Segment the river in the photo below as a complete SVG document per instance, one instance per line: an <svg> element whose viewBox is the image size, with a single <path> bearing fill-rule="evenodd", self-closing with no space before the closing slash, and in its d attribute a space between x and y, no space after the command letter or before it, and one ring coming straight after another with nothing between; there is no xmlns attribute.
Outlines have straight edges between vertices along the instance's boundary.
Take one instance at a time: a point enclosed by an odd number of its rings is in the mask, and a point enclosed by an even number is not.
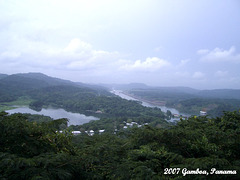
<svg viewBox="0 0 240 180"><path fill-rule="evenodd" d="M142 105L148 107L153 107L151 108L157 107L161 109L161 111L166 112L167 112L167 110L171 111L172 115L173 114L181 115L185 117L189 117L191 115L181 113L176 109L175 108L171 108L164 106L160 106L154 105L144 101L134 98L124 93L122 92L124 91L118 90L114 90L110 92L112 93L119 96L124 99L138 101L142 102ZM172 118L171 121L179 120L179 118Z"/></svg>
<svg viewBox="0 0 240 180"><path fill-rule="evenodd" d="M29 107L25 106L21 106L14 109L9 110L5 111L9 113L9 114L18 113L22 113L37 114L42 115L49 116L54 119L65 118L66 118L69 120L68 125L80 125L86 123L87 123L92 120L99 120L99 118L92 116L87 116L83 114L78 113L74 113L63 110L65 109L57 108L44 108L40 111L39 112L31 109ZM156 107L160 108L163 112L167 112L167 110L171 111L172 114L178 114L180 115L179 111L173 108L171 108L164 106L159 106L153 105L149 103L145 102L141 100L143 106L150 107ZM110 92L115 93L113 94L117 95L124 99L131 100L140 101L137 99L132 97L125 94L120 90L115 90ZM172 118L171 121L179 120L179 118ZM184 116L188 116L190 115L180 113Z"/></svg>
<svg viewBox="0 0 240 180"><path fill-rule="evenodd" d="M59 108L44 108L40 111L38 112L29 108L30 107L25 106L21 106L14 109L9 110L5 111L9 113L9 114L18 113L24 113L37 114L47 116L49 116L54 119L66 118L69 120L68 125L80 125L86 123L87 123L92 120L99 120L99 118L92 116L87 116L83 114L77 113L68 112L63 109Z"/></svg>

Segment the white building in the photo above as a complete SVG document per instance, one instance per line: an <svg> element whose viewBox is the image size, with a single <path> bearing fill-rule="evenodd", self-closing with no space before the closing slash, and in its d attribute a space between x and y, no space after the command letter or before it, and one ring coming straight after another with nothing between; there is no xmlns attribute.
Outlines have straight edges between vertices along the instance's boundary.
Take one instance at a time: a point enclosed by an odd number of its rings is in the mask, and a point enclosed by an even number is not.
<svg viewBox="0 0 240 180"><path fill-rule="evenodd" d="M94 131L92 130L90 130L89 133L90 136L93 136L94 135Z"/></svg>
<svg viewBox="0 0 240 180"><path fill-rule="evenodd" d="M78 135L81 134L81 131L72 131L73 136L74 135Z"/></svg>
<svg viewBox="0 0 240 180"><path fill-rule="evenodd" d="M207 113L206 111L200 111L200 116L204 116L208 114Z"/></svg>
<svg viewBox="0 0 240 180"><path fill-rule="evenodd" d="M104 128L103 130L99 130L99 134L103 134L101 133L105 132Z"/></svg>

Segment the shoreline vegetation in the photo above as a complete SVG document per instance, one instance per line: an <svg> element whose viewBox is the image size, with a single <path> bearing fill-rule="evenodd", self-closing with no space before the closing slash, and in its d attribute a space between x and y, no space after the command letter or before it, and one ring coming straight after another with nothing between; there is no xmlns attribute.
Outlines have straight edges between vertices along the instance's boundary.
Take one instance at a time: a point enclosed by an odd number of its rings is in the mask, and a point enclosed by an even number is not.
<svg viewBox="0 0 240 180"><path fill-rule="evenodd" d="M126 91L122 91L121 93L122 93L133 98L137 100L142 101L154 106L166 106L167 108L166 103L167 105L166 101L155 101L143 98L139 96L137 96L133 94ZM175 108L173 107L168 107L171 108Z"/></svg>
<svg viewBox="0 0 240 180"><path fill-rule="evenodd" d="M137 100L145 102L152 105L159 106L164 106L167 108L177 110L181 114L195 115L198 116L203 112L207 115L213 117L218 117L222 115L224 111L232 111L237 110L240 106L240 100L233 92L231 98L229 94L224 94L221 92L218 97L215 95L208 95L212 93L209 93L204 95L199 93L199 94L195 93L195 94L180 92L169 91L164 90L164 91L156 89L149 90L147 89L132 89L130 90L122 91L122 93Z"/></svg>
<svg viewBox="0 0 240 180"><path fill-rule="evenodd" d="M51 77L40 73L24 73L20 74L6 75L0 79L0 110L11 109L10 105L27 105L33 108L39 109L42 107L51 105L55 107L63 108L68 111L81 113L102 112L96 115L103 117L108 115L111 116L134 116L130 111L134 111L138 109L138 115L147 108L137 107L136 102L138 101L143 101L154 106L163 106L172 109L176 109L180 114L199 115L201 111L207 111L207 114L214 117L222 115L222 111L232 111L237 110L240 104L240 90L229 89L209 90L198 90L189 88L177 87L168 88L170 87L155 88L142 85L137 87L131 84L127 85L119 85L118 89L122 90L127 95L136 99L135 105L133 102L125 102L116 97L108 91L115 85L93 85L78 83ZM129 108L124 108L125 105ZM135 106L133 108L129 106Z"/></svg>
<svg viewBox="0 0 240 180"><path fill-rule="evenodd" d="M22 74L10 75L0 79L0 103L4 108L13 105L28 105L37 109L47 106L59 107L67 111L84 112L98 112L99 120L89 122L82 125L68 125L68 119L64 118L54 120L49 117L21 113L9 114L5 112L0 112L0 127L1 131L0 142L0 179L122 179L182 179L183 174L170 174L164 175L164 169L177 167L192 170L199 168L201 170L216 168L218 170L235 170L240 173L239 163L240 159L240 116L239 105L240 99L236 96L235 100L226 102L222 99L218 102L224 105L218 110L224 110L223 115L217 117L201 116L192 116L174 123L167 120L171 116L170 112L164 113L158 108L144 106L137 101L126 100L109 92L109 88L80 84L49 77L43 74L28 73L30 74ZM215 99L188 99L194 97L187 94L176 93L175 89L170 93L168 88L165 94L158 89L148 92L144 89L132 92L136 95L151 99L162 100L164 96L167 103L171 102L173 106L179 99L186 110L193 106L197 111L200 106L205 107L211 103L216 103ZM215 175L208 178L219 179L239 179L239 173L235 175ZM187 179L202 179L207 175L192 175ZM235 111L228 111L228 107L233 107ZM225 95L233 94L225 91ZM71 133L79 131L78 135Z"/></svg>
<svg viewBox="0 0 240 180"><path fill-rule="evenodd" d="M183 114L189 114L189 116L193 115L197 115L195 114L197 113L189 112L182 111L182 109L178 107L180 106L167 106L168 102L167 104L167 101L154 100L150 100L146 98L141 97L133 94L134 93L130 93L127 91L121 91L121 93L128 96L133 98L142 103L143 102L145 102L153 106L164 106L168 108L176 109L176 110L180 113L176 115L182 116L180 115ZM184 115L185 118L188 116ZM172 114L174 113L170 111Z"/></svg>
<svg viewBox="0 0 240 180"><path fill-rule="evenodd" d="M0 112L3 111L14 109L15 109L19 106L29 106L29 104L33 101L30 97L24 96L22 96L17 99L17 100L9 102L1 102L0 105Z"/></svg>
<svg viewBox="0 0 240 180"><path fill-rule="evenodd" d="M139 128L130 128L114 133L104 132L100 134L89 135L84 131L77 135L73 135L67 125L67 119L62 119L52 120L47 117L20 113L9 115L4 112L0 112L0 125L2 132L0 139L1 144L0 149L0 179L97 179L101 180L106 179L181 179L185 176L189 179L206 179L206 174L200 173L188 175L195 170L210 172L214 167L225 174L218 174L216 173L207 175L211 179L239 179L239 173L232 173L225 172L230 170L239 172L240 150L239 131L240 124L239 120L240 116L240 112L235 111L233 112L225 112L223 116L219 118L197 117L191 117L185 120L180 121L174 126L163 128L152 127L147 125ZM182 170L178 173L171 173L165 174L167 168L173 169L177 167ZM184 171L187 168L188 172Z"/></svg>

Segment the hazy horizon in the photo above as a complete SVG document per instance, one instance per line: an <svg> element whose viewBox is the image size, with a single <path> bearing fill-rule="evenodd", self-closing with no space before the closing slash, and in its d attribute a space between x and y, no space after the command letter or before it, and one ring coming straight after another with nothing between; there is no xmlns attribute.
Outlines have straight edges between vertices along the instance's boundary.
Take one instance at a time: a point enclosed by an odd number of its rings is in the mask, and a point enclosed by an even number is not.
<svg viewBox="0 0 240 180"><path fill-rule="evenodd" d="M94 84L104 83L109 84L114 83L118 84L143 83L150 86L167 87L189 87L197 89L240 89L240 40L239 36L240 28L240 1L236 0L198 0L194 1L186 0L173 1L163 0L143 0L139 1L115 0L67 0L24 0L20 1L14 0L0 0L0 53L1 73L8 74L35 72L40 72L50 76L73 81Z"/></svg>
<svg viewBox="0 0 240 180"><path fill-rule="evenodd" d="M102 82L97 83L93 83L77 81L73 81L69 79L62 78L55 76L50 76L50 75L39 72L28 72L24 73L18 72L20 73L8 74L5 75L9 75L23 74L34 73L38 73L46 75L53 78L56 78L73 82L74 83L82 83L90 85L97 85L101 86L118 85L122 86L127 85L138 85L147 86L151 88L189 88L197 90L224 90L222 89L240 90L239 88L196 88L189 86L168 86L154 85L150 85L146 83L138 82L121 83L113 82L115 83L100 83ZM0 75L2 74L4 73L0 73ZM117 88L116 90L118 90Z"/></svg>

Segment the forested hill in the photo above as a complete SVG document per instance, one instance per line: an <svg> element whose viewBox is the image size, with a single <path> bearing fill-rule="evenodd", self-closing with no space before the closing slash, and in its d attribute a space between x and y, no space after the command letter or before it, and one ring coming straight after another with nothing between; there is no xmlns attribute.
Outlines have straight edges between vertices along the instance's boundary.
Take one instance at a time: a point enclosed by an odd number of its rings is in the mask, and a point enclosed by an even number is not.
<svg viewBox="0 0 240 180"><path fill-rule="evenodd" d="M106 88L95 85L91 85L80 83L76 83L51 77L38 73L29 73L27 74L16 74L3 77L0 81L0 106L4 111L5 105L9 104L16 105L15 102L23 101L26 100L25 105L29 105L30 108L39 111L44 107L50 107L62 108L68 111L73 112L96 116L100 118L109 118L105 121L99 120L100 125L95 124L90 126L96 126L106 128L107 125L110 132L127 120L131 121L133 120L139 123L153 123L156 125L164 126L167 124L164 113L158 108L149 108L142 106L138 101L129 101L121 98L109 92ZM117 120L116 118L121 118Z"/></svg>
<svg viewBox="0 0 240 180"><path fill-rule="evenodd" d="M51 106L63 108L70 111L85 113L93 113L101 119L79 126L73 126L67 127L67 119L52 120L46 117L19 113L10 115L5 112L0 112L0 179L97 179L217 179L239 179L240 163L240 111L225 112L223 116L217 118L201 117L194 116L180 121L174 126L165 120L167 116L158 108L143 107L138 101L129 101L113 95L102 88L72 82L49 77L42 74L30 74L3 75L0 79L0 106L5 104L27 99L30 107L39 110L43 107ZM190 176L185 170L206 171L208 175L195 174ZM73 130L82 131L79 135L72 135ZM92 129L97 133L92 136L87 135ZM219 174L223 170L225 174ZM105 131L100 133L100 129ZM125 125L130 127L124 128Z"/></svg>
<svg viewBox="0 0 240 180"><path fill-rule="evenodd" d="M67 86L70 88L76 87L84 89L94 93L99 94L112 95L107 91L106 87L105 90L103 87L97 86L92 87L89 85L81 83L77 83L66 80L64 80L57 78L50 77L41 73L20 73L22 74L17 74L9 75L1 74L0 77L0 101L10 101L15 100L20 96L28 95L30 91L37 90L44 88L56 86Z"/></svg>
<svg viewBox="0 0 240 180"><path fill-rule="evenodd" d="M145 84L139 83L131 83L129 84L100 84L103 86L109 88L113 88L118 90L129 91L137 91L149 93L153 94L155 93L162 94L162 96L176 96L176 95L180 96L184 98L193 98L191 97L200 98L212 98L231 99L240 99L240 89L222 89L202 90L196 89L188 87L183 87L179 86L173 87L159 87L149 86Z"/></svg>
<svg viewBox="0 0 240 180"><path fill-rule="evenodd" d="M0 79L4 78L5 77L9 75L5 74L0 74Z"/></svg>
<svg viewBox="0 0 240 180"><path fill-rule="evenodd" d="M107 88L102 88L104 87L100 86L95 85L95 86L87 84L82 83L78 83L67 80L51 77L41 73L21 73L17 74L9 75L4 74L0 74L0 84L2 89L7 88L7 86L14 88L17 86L19 88L14 90L16 90L29 89L27 90L40 88L42 87L55 86L63 85L81 87L87 87L91 89L98 90L107 90Z"/></svg>
<svg viewBox="0 0 240 180"><path fill-rule="evenodd" d="M160 88L152 88L130 89L125 92L132 96L143 99L143 100L151 102L157 105L164 105L175 108L181 112L193 115L199 115L199 111L206 111L208 115L214 116L213 117L222 115L224 111L232 111L240 109L240 89L227 89L205 90L198 90L190 88L182 87L162 87Z"/></svg>

